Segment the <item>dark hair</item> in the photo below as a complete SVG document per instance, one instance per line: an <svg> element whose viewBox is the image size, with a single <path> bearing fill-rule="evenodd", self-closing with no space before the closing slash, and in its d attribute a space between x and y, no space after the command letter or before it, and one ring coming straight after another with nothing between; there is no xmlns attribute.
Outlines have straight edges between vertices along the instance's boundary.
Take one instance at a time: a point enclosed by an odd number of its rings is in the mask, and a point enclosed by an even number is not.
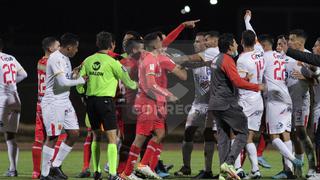
<svg viewBox="0 0 320 180"><path fill-rule="evenodd" d="M206 34L206 32L198 32L197 31L196 36L205 36Z"/></svg>
<svg viewBox="0 0 320 180"><path fill-rule="evenodd" d="M230 46L232 46L234 42L234 38L233 34L229 33L225 33L220 36L219 37L218 45L220 52L225 53L227 53L228 49L229 51Z"/></svg>
<svg viewBox="0 0 320 180"><path fill-rule="evenodd" d="M306 40L307 39L307 35L305 31L301 29L295 29L289 32L291 33L288 34L292 35L290 34L295 35L298 37L300 37Z"/></svg>
<svg viewBox="0 0 320 180"><path fill-rule="evenodd" d="M3 40L0 38L0 50L2 50L4 46Z"/></svg>
<svg viewBox="0 0 320 180"><path fill-rule="evenodd" d="M281 34L283 35L278 35L277 37L277 41L279 39L281 39L289 40L289 37L286 35L285 35Z"/></svg>
<svg viewBox="0 0 320 180"><path fill-rule="evenodd" d="M128 31L124 34L127 35L128 34L133 36L133 38L138 40L138 39L142 40L142 36L140 35L141 34L135 31Z"/></svg>
<svg viewBox="0 0 320 180"><path fill-rule="evenodd" d="M96 44L99 50L104 50L112 48L112 43L116 42L115 41L115 40L112 34L108 32L103 31L99 32L96 36Z"/></svg>
<svg viewBox="0 0 320 180"><path fill-rule="evenodd" d="M243 43L245 47L252 47L254 46L256 41L256 37L255 33L251 30L247 30L243 32L242 35L242 43Z"/></svg>
<svg viewBox="0 0 320 180"><path fill-rule="evenodd" d="M45 37L42 41L42 49L45 51L49 50L50 46L57 41L57 38L53 37Z"/></svg>
<svg viewBox="0 0 320 180"><path fill-rule="evenodd" d="M77 35L70 33L66 33L62 35L60 39L60 45L61 47L65 47L69 45L74 46L72 45L76 45L79 41L79 37Z"/></svg>
<svg viewBox="0 0 320 180"><path fill-rule="evenodd" d="M124 47L125 52L129 54L132 54L133 53L133 49L137 47L139 44L143 44L143 41L142 40L131 38L133 39L129 39L126 43Z"/></svg>
<svg viewBox="0 0 320 180"><path fill-rule="evenodd" d="M271 44L272 46L274 43L274 41L272 37L268 34L263 34L259 36L258 39L259 42L267 42Z"/></svg>
<svg viewBox="0 0 320 180"><path fill-rule="evenodd" d="M154 49L154 47L152 45L153 41L154 41L159 37L161 41L162 39L162 33L158 31L157 32L153 32L148 34L144 37L144 44L146 49L149 50Z"/></svg>
<svg viewBox="0 0 320 180"><path fill-rule="evenodd" d="M219 34L220 35L218 31L209 31L205 33L205 36L207 36L219 38Z"/></svg>

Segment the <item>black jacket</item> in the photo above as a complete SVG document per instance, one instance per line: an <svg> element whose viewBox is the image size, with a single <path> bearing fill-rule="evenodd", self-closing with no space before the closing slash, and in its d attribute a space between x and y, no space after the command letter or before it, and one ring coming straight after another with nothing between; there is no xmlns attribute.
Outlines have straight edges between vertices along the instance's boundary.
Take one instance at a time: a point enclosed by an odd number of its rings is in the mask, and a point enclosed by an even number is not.
<svg viewBox="0 0 320 180"><path fill-rule="evenodd" d="M294 59L296 59L303 62L316 66L320 67L320 55L316 55L311 53L303 52L289 48L290 49L288 49L286 54Z"/></svg>

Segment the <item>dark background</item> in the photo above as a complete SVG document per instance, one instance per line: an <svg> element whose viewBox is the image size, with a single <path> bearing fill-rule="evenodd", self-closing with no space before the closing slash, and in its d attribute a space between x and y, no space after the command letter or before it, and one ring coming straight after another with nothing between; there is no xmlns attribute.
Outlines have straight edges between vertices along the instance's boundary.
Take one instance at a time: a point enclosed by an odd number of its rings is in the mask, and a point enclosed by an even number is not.
<svg viewBox="0 0 320 180"><path fill-rule="evenodd" d="M223 32L233 32L239 38L241 33L244 29L243 17L245 9L251 9L253 13L252 24L257 34L268 33L274 36L286 33L291 29L298 28L304 29L310 35L306 46L310 51L314 42L319 35L320 1L312 0L297 1L293 0L219 0L217 5L210 5L208 0L180 0L146 1L122 0L88 1L84 0L74 1L34 1L0 0L0 36L6 43L4 51L15 56L28 73L29 77L19 85L19 91L22 103L22 115L21 122L30 124L34 123L36 102L37 82L36 64L38 59L42 57L41 40L46 36L59 36L65 32L72 32L77 34L81 37L79 53L72 60L73 66L79 65L84 58L95 51L95 34L102 30L106 30L115 34L117 39L117 52L121 52L121 40L124 32L128 30L134 30L144 34L152 31L159 30L168 33L183 21L194 19L201 19L195 30L186 30L179 36L178 40L190 40L188 41L178 41L178 45L185 47L184 49L190 49L195 33L199 31L216 30ZM79 116L80 122L83 126L83 117L84 109L73 89L71 97ZM188 81L183 83L191 91L182 99L181 104L188 104L192 102L193 96L193 81L191 76ZM185 118L185 114L178 116L170 116L169 120L176 121L179 125ZM190 13L183 15L180 11L186 4L192 8ZM172 85L174 80L171 76L169 85Z"/></svg>

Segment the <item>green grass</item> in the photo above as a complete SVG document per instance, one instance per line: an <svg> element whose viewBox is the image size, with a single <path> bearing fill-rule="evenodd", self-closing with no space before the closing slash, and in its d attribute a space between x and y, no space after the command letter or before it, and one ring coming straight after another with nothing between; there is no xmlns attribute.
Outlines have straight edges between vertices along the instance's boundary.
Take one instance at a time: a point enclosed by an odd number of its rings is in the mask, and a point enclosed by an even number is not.
<svg viewBox="0 0 320 180"><path fill-rule="evenodd" d="M66 174L71 178L68 179L78 179L74 177L81 171L82 163L82 152L78 151L73 151L66 159L63 165L63 169ZM9 180L18 179L31 179L32 168L32 164L31 151L21 151L20 153L18 169L19 177L15 178L7 178L0 176L0 179L11 179ZM265 156L272 166L272 169L266 169L260 168L264 179L270 179L271 176L279 172L282 168L282 162L280 154L276 151L266 151ZM182 163L181 151L164 151L161 157L166 164L174 164L174 168L170 171L172 175L173 172L179 169ZM192 155L192 174L195 175L197 174L199 170L203 168L203 151L194 151ZM6 170L8 166L8 162L7 153L3 150L0 154L0 173L3 174ZM213 167L213 173L216 174L218 173L218 159L216 151L215 152ZM250 163L247 157L244 167L247 172L250 170ZM106 153L102 153L101 159L103 159L102 164L104 164L106 156ZM307 165L305 165L305 172L306 172ZM182 178L185 179L193 179L191 178ZM181 177L176 179L182 179ZM106 177L106 174L103 175Z"/></svg>

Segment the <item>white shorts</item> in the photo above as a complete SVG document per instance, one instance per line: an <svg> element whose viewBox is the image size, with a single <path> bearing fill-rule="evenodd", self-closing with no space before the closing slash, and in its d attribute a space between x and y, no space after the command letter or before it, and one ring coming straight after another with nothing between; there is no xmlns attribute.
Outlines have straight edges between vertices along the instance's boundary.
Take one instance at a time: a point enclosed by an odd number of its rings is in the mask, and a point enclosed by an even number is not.
<svg viewBox="0 0 320 180"><path fill-rule="evenodd" d="M295 106L294 104L292 113L293 117L293 120L294 126L302 126L307 127L308 123L309 116L310 110L310 102L308 97L307 97L303 99L302 103L298 103L302 105Z"/></svg>
<svg viewBox="0 0 320 180"><path fill-rule="evenodd" d="M66 130L75 130L79 129L78 119L77 118L76 113L70 101L71 100L66 100L62 101L54 100L55 101L47 102L42 102L41 105L42 110L43 120L47 135L50 136L56 136L60 135L63 128Z"/></svg>
<svg viewBox="0 0 320 180"><path fill-rule="evenodd" d="M21 104L20 99L17 92L13 92L11 93L6 93L1 95L0 98L0 132L9 132L16 133L18 130L20 117L21 109Z"/></svg>
<svg viewBox="0 0 320 180"><path fill-rule="evenodd" d="M243 109L244 114L247 116L248 124L248 129L254 131L259 131L260 129L261 121L264 109L264 107L263 100L261 96L256 96L258 97L243 99L239 100L239 104Z"/></svg>
<svg viewBox="0 0 320 180"><path fill-rule="evenodd" d="M217 127L215 121L214 122L213 118L208 119L208 104L199 104L193 103L191 108L189 112L187 117L187 121L185 127L195 126L196 127L212 127L212 128L215 132L217 129Z"/></svg>
<svg viewBox="0 0 320 180"><path fill-rule="evenodd" d="M291 120L292 114L292 106L284 103L272 101L266 103L266 127L269 134L281 134L285 132L285 131L290 132L291 132L292 126Z"/></svg>
<svg viewBox="0 0 320 180"><path fill-rule="evenodd" d="M313 115L313 125L314 127L313 126L314 134L316 132L319 124L320 114L320 108L316 108L315 110L314 108Z"/></svg>

